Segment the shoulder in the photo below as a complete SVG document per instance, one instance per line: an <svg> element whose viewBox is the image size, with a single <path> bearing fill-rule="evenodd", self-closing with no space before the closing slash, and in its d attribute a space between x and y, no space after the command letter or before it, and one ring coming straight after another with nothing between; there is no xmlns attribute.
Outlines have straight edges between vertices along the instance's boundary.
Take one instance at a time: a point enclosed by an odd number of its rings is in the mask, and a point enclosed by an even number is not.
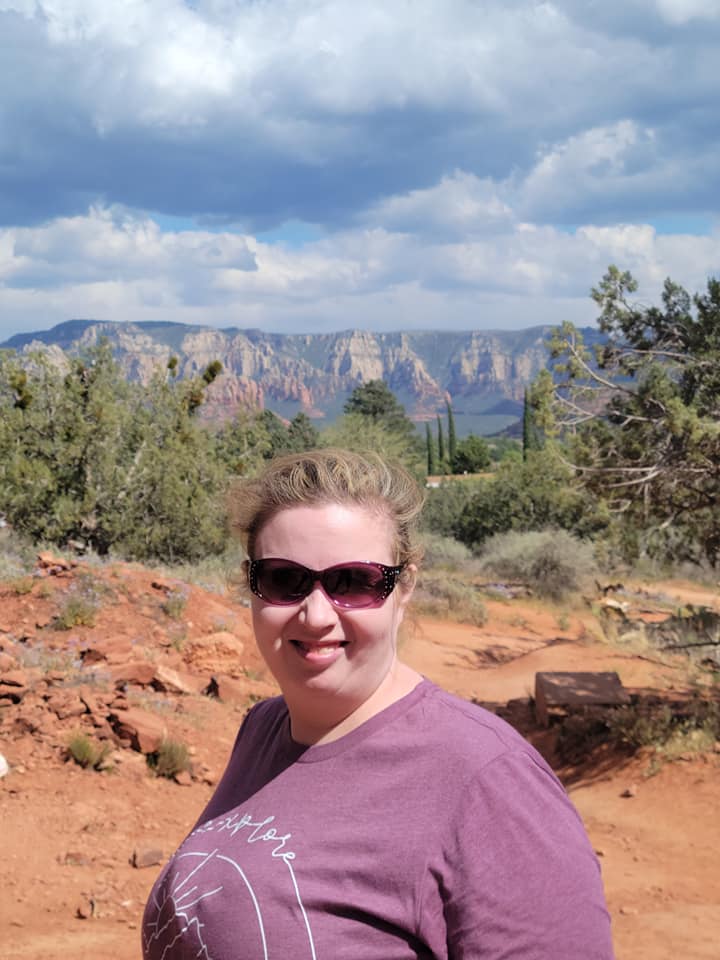
<svg viewBox="0 0 720 960"><path fill-rule="evenodd" d="M242 722L237 735L237 742L248 736L254 735L261 729L265 735L277 725L283 722L287 714L287 709L283 696L277 696L258 701L248 710Z"/></svg>
<svg viewBox="0 0 720 960"><path fill-rule="evenodd" d="M416 721L423 731L427 744L464 763L483 767L504 756L519 754L524 754L545 764L531 745L508 723L486 709L472 702L464 700L426 681L425 694L419 702Z"/></svg>

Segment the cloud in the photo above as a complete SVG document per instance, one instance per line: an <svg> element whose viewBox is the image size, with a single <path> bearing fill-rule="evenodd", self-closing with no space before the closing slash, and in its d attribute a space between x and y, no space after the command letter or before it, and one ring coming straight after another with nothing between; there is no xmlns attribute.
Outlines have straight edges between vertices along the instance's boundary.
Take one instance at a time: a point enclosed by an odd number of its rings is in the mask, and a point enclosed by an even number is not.
<svg viewBox="0 0 720 960"><path fill-rule="evenodd" d="M330 329L338 325L378 326L515 324L593 314L586 294L611 260L632 269L654 291L666 274L696 289L716 267L720 188L717 52L720 35L720 9L714 0L486 0L364 0L119 0L0 0L0 84L0 306L14 328L89 315L112 319L170 319L286 329ZM280 235L290 221L306 231L300 245L262 242L262 234ZM184 229L165 232L160 225L175 220ZM691 235L690 223L701 224L703 236Z"/></svg>
<svg viewBox="0 0 720 960"><path fill-rule="evenodd" d="M656 298L666 275L694 290L702 289L720 259L720 236L659 235L651 225L583 226L571 232L521 221L510 208L503 208L507 216L502 227L492 222L487 230L432 235L367 226L345 230L295 249L231 233L190 231L164 234L151 219L116 210L92 209L83 217L63 219L41 227L0 229L0 313L14 322L13 330L43 328L73 316L115 320L162 320L302 332L357 327L374 329L526 326L569 319L586 324L595 316L588 294L612 261L633 271L647 299ZM442 183L419 199L419 207L430 204L449 187ZM458 176L453 186L464 183L472 196L478 184Z"/></svg>
<svg viewBox="0 0 720 960"><path fill-rule="evenodd" d="M6 40L3 74L4 104L0 111L0 222L17 225L82 212L94 203L119 204L170 215L220 219L248 230L268 229L292 218L341 228L366 211L403 192L426 189L459 171L498 181L514 171L522 176L564 144L581 144L595 131L627 124L640 131L652 130L659 149L647 155L649 173L689 163L709 174L717 154L717 125L692 122L687 103L707 104L714 113L717 91L714 49L683 34L674 45L652 31L710 16L711 4L612 0L600 6L566 2L427 0L389 5L379 0L278 0L272 3L159 0L99 4L93 0L0 0L0 31ZM639 22L624 30L620 14L629 8ZM620 216L620 202L608 206L608 216Z"/></svg>

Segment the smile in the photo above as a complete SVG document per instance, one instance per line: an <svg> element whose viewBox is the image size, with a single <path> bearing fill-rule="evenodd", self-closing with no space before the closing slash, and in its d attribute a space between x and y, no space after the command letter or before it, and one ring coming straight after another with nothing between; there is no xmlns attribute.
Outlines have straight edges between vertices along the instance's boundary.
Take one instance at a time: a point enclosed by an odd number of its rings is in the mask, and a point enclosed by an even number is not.
<svg viewBox="0 0 720 960"><path fill-rule="evenodd" d="M316 642L295 640L289 641L295 649L305 658L314 660L331 659L342 648L348 645L347 641Z"/></svg>

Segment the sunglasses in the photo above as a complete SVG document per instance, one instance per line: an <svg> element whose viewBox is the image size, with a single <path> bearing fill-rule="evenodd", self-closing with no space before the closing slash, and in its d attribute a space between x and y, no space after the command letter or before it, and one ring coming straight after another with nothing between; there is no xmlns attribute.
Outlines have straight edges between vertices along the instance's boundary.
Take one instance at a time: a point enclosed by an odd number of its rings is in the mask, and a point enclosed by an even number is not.
<svg viewBox="0 0 720 960"><path fill-rule="evenodd" d="M318 581L332 603L339 607L354 609L366 608L383 602L392 592L399 576L405 565L390 566L368 561L358 561L339 564L319 571L311 569L289 560L277 558L250 560L248 567L248 578L251 591L266 602L275 605L292 605L300 602L310 594Z"/></svg>

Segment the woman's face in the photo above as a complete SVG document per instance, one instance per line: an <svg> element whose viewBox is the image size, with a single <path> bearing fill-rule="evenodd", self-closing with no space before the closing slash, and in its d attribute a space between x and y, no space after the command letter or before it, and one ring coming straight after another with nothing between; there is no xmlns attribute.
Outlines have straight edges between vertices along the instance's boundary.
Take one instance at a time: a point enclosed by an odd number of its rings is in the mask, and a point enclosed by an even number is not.
<svg viewBox="0 0 720 960"><path fill-rule="evenodd" d="M273 605L256 596L252 597L253 625L259 649L285 695L290 711L316 714L320 708L334 724L360 707L381 686L395 662L397 633L411 592L398 585L388 598L379 605L360 609L337 608L317 582L308 597L290 606ZM362 507L331 504L292 507L275 514L258 532L253 559L284 558L318 571L348 561L372 561L391 566L396 565L393 525L384 515Z"/></svg>

